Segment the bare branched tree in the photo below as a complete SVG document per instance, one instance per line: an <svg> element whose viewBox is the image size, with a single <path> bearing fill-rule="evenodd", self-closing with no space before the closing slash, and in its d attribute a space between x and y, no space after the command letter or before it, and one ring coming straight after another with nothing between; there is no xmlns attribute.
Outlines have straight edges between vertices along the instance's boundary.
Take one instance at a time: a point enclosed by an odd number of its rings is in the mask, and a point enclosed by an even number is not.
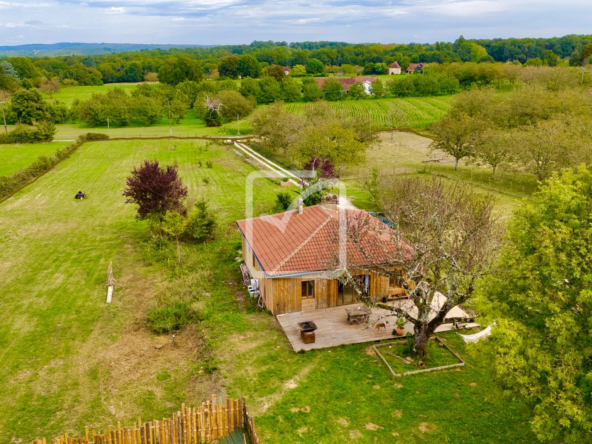
<svg viewBox="0 0 592 444"><path fill-rule="evenodd" d="M378 304L383 308L393 311L415 326L415 352L422 357L426 354L428 341L437 328L443 323L446 315L453 307L466 302L473 296L477 282L489 269L501 242L502 228L492 213L494 200L491 196L474 192L470 187L459 183L448 184L438 177L430 179L400 177L381 180L379 187L379 203L386 218L393 224L394 228L383 228L381 233L376 233L375 224L348 224L348 239L356 243L368 264L368 270L390 278L398 278L409 295L410 302L406 307ZM368 236L384 240L380 242L369 241ZM390 242L384 242L385 236L390 236Z"/></svg>
<svg viewBox="0 0 592 444"><path fill-rule="evenodd" d="M205 99L207 109L211 111L215 111L219 114L222 107L224 106L222 102L219 98L215 97L210 97L208 94Z"/></svg>

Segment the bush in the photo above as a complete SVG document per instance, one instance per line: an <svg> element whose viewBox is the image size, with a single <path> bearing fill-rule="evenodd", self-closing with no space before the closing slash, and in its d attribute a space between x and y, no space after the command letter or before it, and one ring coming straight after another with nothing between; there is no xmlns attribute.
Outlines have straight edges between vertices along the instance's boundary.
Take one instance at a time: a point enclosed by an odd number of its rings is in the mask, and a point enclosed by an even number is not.
<svg viewBox="0 0 592 444"><path fill-rule="evenodd" d="M214 239L217 226L217 221L214 214L208 207L207 201L203 200L199 200L195 205L193 209L189 212L187 224L187 233L191 236L198 242L202 243L208 240Z"/></svg>
<svg viewBox="0 0 592 444"><path fill-rule="evenodd" d="M217 127L221 126L221 117L219 113L215 110L207 110L204 117L205 122L207 127Z"/></svg>
<svg viewBox="0 0 592 444"><path fill-rule="evenodd" d="M157 334L163 334L171 331L178 330L184 326L189 324L196 319L196 313L184 303L177 302L173 306L156 309L148 310L146 319L146 323L153 332Z"/></svg>
<svg viewBox="0 0 592 444"><path fill-rule="evenodd" d="M109 135L101 133L90 133L90 132L86 134L85 137L87 141L98 140L105 140L109 139Z"/></svg>
<svg viewBox="0 0 592 444"><path fill-rule="evenodd" d="M19 171L10 176L0 176L0 200L9 196L26 185L34 179L49 170L60 161L67 157L84 142L80 139L75 143L71 144L59 150L52 157L41 156L24 170Z"/></svg>
<svg viewBox="0 0 592 444"><path fill-rule="evenodd" d="M275 211L282 212L287 210L292 202L292 197L290 193L286 192L281 192L276 195Z"/></svg>
<svg viewBox="0 0 592 444"><path fill-rule="evenodd" d="M0 144L30 143L49 142L53 140L53 137L56 131L55 125L49 121L38 122L37 126L19 125L13 130L7 134L0 134Z"/></svg>

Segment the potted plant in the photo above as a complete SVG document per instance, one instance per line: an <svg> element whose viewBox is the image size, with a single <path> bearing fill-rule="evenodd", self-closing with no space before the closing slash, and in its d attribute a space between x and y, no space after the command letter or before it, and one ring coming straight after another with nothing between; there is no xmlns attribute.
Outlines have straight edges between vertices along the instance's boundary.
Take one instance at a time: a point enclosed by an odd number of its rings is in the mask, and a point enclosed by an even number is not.
<svg viewBox="0 0 592 444"><path fill-rule="evenodd" d="M405 328L406 321L404 318L400 317L396 319L395 326L395 332L397 336L405 336Z"/></svg>
<svg viewBox="0 0 592 444"><path fill-rule="evenodd" d="M281 186L291 186L292 184L289 179L288 177L283 177L281 180Z"/></svg>

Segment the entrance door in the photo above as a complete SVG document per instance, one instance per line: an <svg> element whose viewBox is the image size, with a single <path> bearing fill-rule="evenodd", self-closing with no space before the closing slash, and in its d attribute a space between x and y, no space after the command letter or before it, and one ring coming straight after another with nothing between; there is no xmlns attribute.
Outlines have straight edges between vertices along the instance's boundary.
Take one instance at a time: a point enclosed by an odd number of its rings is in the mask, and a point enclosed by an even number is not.
<svg viewBox="0 0 592 444"><path fill-rule="evenodd" d="M353 286L354 285L348 284L344 285L343 283L339 282L338 287L338 302L337 300L338 305L343 305L350 304L356 302L358 295Z"/></svg>
<svg viewBox="0 0 592 444"><path fill-rule="evenodd" d="M355 286L351 283L344 284L341 282L338 283L338 294L337 305L343 305L355 303L360 301L360 290L364 295L368 294L369 289L370 275L357 275L359 276L354 276Z"/></svg>

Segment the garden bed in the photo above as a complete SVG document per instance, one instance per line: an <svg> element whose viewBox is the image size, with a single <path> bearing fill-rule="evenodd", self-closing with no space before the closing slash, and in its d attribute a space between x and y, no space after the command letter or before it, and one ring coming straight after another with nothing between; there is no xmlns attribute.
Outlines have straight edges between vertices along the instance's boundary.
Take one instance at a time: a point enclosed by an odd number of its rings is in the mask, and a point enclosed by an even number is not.
<svg viewBox="0 0 592 444"><path fill-rule="evenodd" d="M432 337L428 343L428 352L426 357L419 359L412 354L413 338L399 340L373 346L377 354L386 365L390 372L395 376L403 376L464 366L464 361L438 337Z"/></svg>

